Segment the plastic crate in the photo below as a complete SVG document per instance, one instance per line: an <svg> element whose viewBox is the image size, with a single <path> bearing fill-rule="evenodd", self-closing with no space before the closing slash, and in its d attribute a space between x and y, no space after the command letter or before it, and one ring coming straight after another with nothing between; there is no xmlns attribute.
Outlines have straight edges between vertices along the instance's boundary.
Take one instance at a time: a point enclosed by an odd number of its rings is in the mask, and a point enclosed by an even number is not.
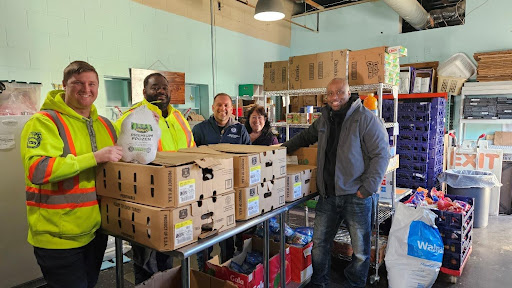
<svg viewBox="0 0 512 288"><path fill-rule="evenodd" d="M436 220L436 225L439 227L450 227L461 228L464 223L467 223L470 218L473 219L474 208L473 203L474 205L474 199L470 197L461 196L448 194L445 194L445 197L449 197L452 200L456 200L463 201L471 205L471 209L465 213L457 213L446 211L442 211L435 209L431 210L439 217Z"/></svg>
<svg viewBox="0 0 512 288"><path fill-rule="evenodd" d="M443 76L438 76L437 92L445 92L457 95L459 95L464 82L466 82L466 78L462 78Z"/></svg>
<svg viewBox="0 0 512 288"><path fill-rule="evenodd" d="M457 253L451 252L445 250L443 256L442 267L449 269L456 270L460 269L464 262L470 251L472 246L472 243L473 242L469 241L465 243L465 246L461 247L461 252Z"/></svg>
<svg viewBox="0 0 512 288"><path fill-rule="evenodd" d="M467 79L471 77L476 75L477 71L476 65L463 53L456 53L449 58L438 66L437 71L439 75L455 77Z"/></svg>

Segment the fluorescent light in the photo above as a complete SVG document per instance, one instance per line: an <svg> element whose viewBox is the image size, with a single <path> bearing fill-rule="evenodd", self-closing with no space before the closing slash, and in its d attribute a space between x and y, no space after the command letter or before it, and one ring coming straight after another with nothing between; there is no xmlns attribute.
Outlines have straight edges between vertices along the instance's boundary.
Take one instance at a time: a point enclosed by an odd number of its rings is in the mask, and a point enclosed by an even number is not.
<svg viewBox="0 0 512 288"><path fill-rule="evenodd" d="M285 17L284 10L281 0L259 0L256 6L254 18L260 21L275 21L283 19Z"/></svg>

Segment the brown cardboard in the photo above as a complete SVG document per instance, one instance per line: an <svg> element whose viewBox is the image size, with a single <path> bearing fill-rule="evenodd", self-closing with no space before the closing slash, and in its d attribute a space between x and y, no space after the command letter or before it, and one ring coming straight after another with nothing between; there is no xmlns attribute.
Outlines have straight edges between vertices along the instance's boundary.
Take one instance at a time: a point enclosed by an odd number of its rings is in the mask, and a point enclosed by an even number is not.
<svg viewBox="0 0 512 288"><path fill-rule="evenodd" d="M100 166L97 170L96 184L97 194L110 197L163 208L180 207L197 201L202 196L201 172L197 156L188 153L168 152L158 152L156 158L151 164L147 165L119 162L109 162Z"/></svg>
<svg viewBox="0 0 512 288"><path fill-rule="evenodd" d="M349 71L349 85L357 85L372 84L385 83L385 62L386 46L382 46L373 48L355 51L350 51L349 56L349 63L348 67Z"/></svg>
<svg viewBox="0 0 512 288"><path fill-rule="evenodd" d="M291 155L297 156L299 165L309 165L316 166L317 164L317 147L302 147L304 148L299 148L299 149L290 154Z"/></svg>
<svg viewBox="0 0 512 288"><path fill-rule="evenodd" d="M235 172L235 187L245 187L277 178L284 177L286 174L286 147L277 146L240 145L232 144L216 144L214 145L209 145L208 147L221 152L229 153L233 153L235 161L234 165L235 171L240 171L238 181L237 180L237 173ZM251 160L251 163L247 163L246 156L257 155L259 156L260 164L258 169L252 162L257 160ZM249 183L241 181L244 179L250 179L248 172L252 174L255 179ZM252 168L245 169L242 164L246 165L251 164ZM260 173L260 181L256 181L257 173ZM239 161L235 160L238 156ZM236 169L240 166L240 170ZM259 169L261 170L255 173Z"/></svg>
<svg viewBox="0 0 512 288"><path fill-rule="evenodd" d="M107 230L109 234L123 237L159 251L170 251L184 246L194 242L198 239L199 233L194 230L194 226L201 219L193 215L192 206L188 205L178 208L173 209L169 208L159 208L107 197L101 197L100 205L102 221L102 229Z"/></svg>
<svg viewBox="0 0 512 288"><path fill-rule="evenodd" d="M249 187L241 188L235 188L235 195L236 211L235 216L236 220L246 220L257 216L262 213L262 208L260 208L264 206L264 199L262 194L260 194L261 189L258 187L261 187L261 184L257 184Z"/></svg>
<svg viewBox="0 0 512 288"><path fill-rule="evenodd" d="M263 199L262 204L260 204L261 209L263 214L265 213L285 205L286 183L285 177L279 178L259 184L260 188L260 194Z"/></svg>
<svg viewBox="0 0 512 288"><path fill-rule="evenodd" d="M494 137L494 145L505 146L512 146L512 132L506 132L496 131Z"/></svg>
<svg viewBox="0 0 512 288"><path fill-rule="evenodd" d="M136 286L136 288L158 288L181 287L181 266L177 267L160 272L155 273L151 278ZM222 280L214 277L205 273L190 269L190 288L236 288L238 287L229 281Z"/></svg>
<svg viewBox="0 0 512 288"><path fill-rule="evenodd" d="M192 148L180 150L180 152L195 153L193 149L200 149L202 153L206 153L216 155L229 155L229 157L233 157L234 179L234 187L248 187L262 182L262 169L261 160L263 157L262 153L244 151L244 147L246 150L251 145L223 144L214 144L216 145L203 146L196 148ZM229 149L220 149L227 146ZM230 150L228 151L221 151L223 150ZM229 148L229 146L233 146Z"/></svg>
<svg viewBox="0 0 512 288"><path fill-rule="evenodd" d="M230 193L205 199L196 202L192 204L192 210L194 215L198 220L194 226L194 233L198 234L211 232L216 233L235 227L235 192Z"/></svg>
<svg viewBox="0 0 512 288"><path fill-rule="evenodd" d="M202 193L202 198L206 198L234 191L234 176L233 159L232 155L216 151L205 146L189 148L179 150L178 153L193 153L198 159L194 161L201 167Z"/></svg>
<svg viewBox="0 0 512 288"><path fill-rule="evenodd" d="M320 53L307 55L295 56L289 58L289 89L324 88L334 78L347 78L347 65L349 50L336 50Z"/></svg>
<svg viewBox="0 0 512 288"><path fill-rule="evenodd" d="M292 202L305 196L317 192L316 185L316 166L302 165L287 165L286 190L286 196L285 198L286 202Z"/></svg>
<svg viewBox="0 0 512 288"><path fill-rule="evenodd" d="M278 61L274 62L264 62L264 73L263 86L264 91L275 91L288 90L288 61Z"/></svg>

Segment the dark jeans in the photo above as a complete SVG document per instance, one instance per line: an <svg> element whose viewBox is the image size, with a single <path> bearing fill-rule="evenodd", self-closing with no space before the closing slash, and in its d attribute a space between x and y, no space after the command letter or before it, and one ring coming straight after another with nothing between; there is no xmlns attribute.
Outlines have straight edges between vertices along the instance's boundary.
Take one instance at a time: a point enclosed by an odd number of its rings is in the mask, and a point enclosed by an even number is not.
<svg viewBox="0 0 512 288"><path fill-rule="evenodd" d="M95 238L89 243L83 247L68 249L47 249L34 247L34 253L49 288L65 288L69 287L84 288L91 288L95 286L97 282L107 243L107 235L97 232Z"/></svg>
<svg viewBox="0 0 512 288"><path fill-rule="evenodd" d="M145 281L150 278L154 274L160 271L164 271L173 268L173 257L170 256L152 249L141 246L135 243L132 243L132 248L135 279L135 286Z"/></svg>
<svg viewBox="0 0 512 288"><path fill-rule="evenodd" d="M235 244L233 238L234 237L230 237L225 240L220 242L219 245L221 249L221 263L222 263L230 259L234 256L235 248ZM213 250L213 247L210 247L206 250L208 250L207 255L208 253L208 259L204 259L204 253L202 252L196 253L197 257L198 267L199 271L203 271L206 267L206 263L210 258L211 260L211 255L210 255Z"/></svg>
<svg viewBox="0 0 512 288"><path fill-rule="evenodd" d="M349 195L333 196L325 198L321 196L320 197L315 210L315 217L313 241L312 258L313 273L310 286L315 287L329 287L329 277L331 261L331 253L332 243L342 221L346 223L351 239L351 243L353 251L352 260L345 270L344 273L348 283L344 283L346 287L365 287L370 264L370 252L372 197L363 199L359 198L354 194Z"/></svg>

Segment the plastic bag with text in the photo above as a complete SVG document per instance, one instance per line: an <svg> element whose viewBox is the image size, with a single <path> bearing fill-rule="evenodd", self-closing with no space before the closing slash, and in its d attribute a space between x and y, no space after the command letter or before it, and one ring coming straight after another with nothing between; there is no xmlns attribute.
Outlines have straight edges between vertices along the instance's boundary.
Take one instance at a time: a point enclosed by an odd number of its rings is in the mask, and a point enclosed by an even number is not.
<svg viewBox="0 0 512 288"><path fill-rule="evenodd" d="M431 211L423 207L414 208L401 203L398 203L389 235L385 259L388 276L388 283L390 288L404 288L431 287L437 278L442 262L444 250L443 242L438 229L435 225L435 219L437 216Z"/></svg>
<svg viewBox="0 0 512 288"><path fill-rule="evenodd" d="M122 161L127 162L133 162L143 164L147 164L151 162L155 159L159 141L161 136L161 131L152 111L145 106L140 106L124 119L122 123L118 143L119 146L123 147L123 154Z"/></svg>

